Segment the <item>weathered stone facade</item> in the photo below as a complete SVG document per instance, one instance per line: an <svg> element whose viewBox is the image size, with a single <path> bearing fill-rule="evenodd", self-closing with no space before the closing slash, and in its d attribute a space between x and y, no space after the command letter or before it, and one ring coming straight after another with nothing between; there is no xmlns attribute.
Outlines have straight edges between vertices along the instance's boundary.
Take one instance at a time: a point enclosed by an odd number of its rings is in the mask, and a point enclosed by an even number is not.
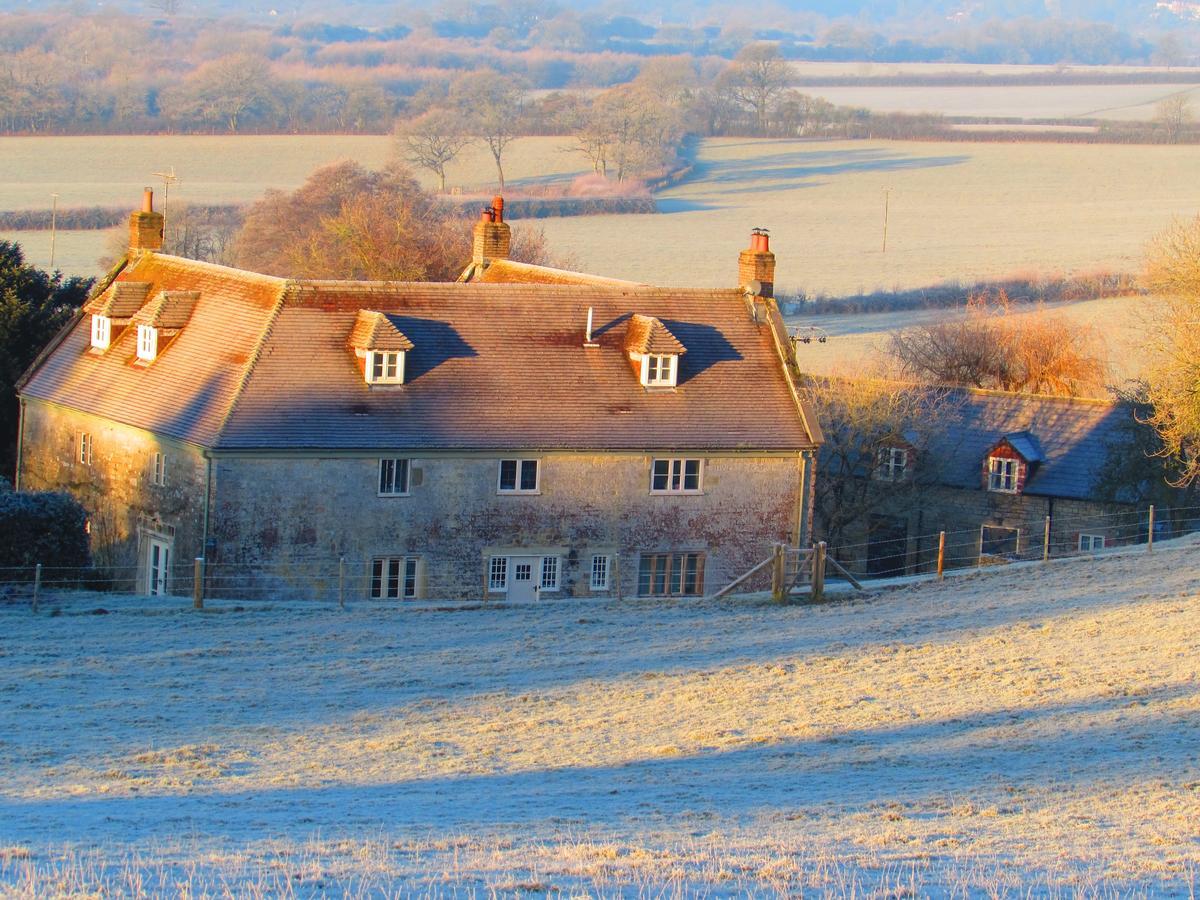
<svg viewBox="0 0 1200 900"><path fill-rule="evenodd" d="M143 592L147 590L149 540L156 539L170 549L169 591L191 591L193 557L202 556L208 467L202 448L101 417L30 399L23 403L20 465L17 486L23 490L64 490L76 497L88 512L93 554L99 568L113 577L114 586ZM156 454L160 454L158 474L156 479Z"/></svg>
<svg viewBox="0 0 1200 900"><path fill-rule="evenodd" d="M214 466L213 570L234 593L257 594L285 590L291 595L336 597L339 558L345 556L347 597L366 597L371 559L383 557L415 557L420 560L417 596L429 598L486 597L489 558L522 555L559 557L562 570L555 596L590 596L590 557L601 554L612 556L613 578L603 597L636 597L640 553L690 550L704 554L704 591L716 589L770 554L772 544L797 540L803 483L811 462L803 455L747 456L689 455L703 458L703 485L701 493L653 494L650 490L651 455L579 452L540 455L539 492L507 495L496 491L500 455L431 455L410 460L410 490L407 496L378 496L379 457L217 457Z"/></svg>

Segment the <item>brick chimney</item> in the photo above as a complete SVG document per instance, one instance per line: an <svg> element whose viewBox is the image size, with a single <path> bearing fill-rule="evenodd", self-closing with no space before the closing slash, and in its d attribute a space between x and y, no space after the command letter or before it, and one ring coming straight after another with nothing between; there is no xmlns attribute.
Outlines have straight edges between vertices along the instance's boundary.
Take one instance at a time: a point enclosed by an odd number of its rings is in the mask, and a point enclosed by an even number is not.
<svg viewBox="0 0 1200 900"><path fill-rule="evenodd" d="M503 210L504 202L502 196L496 196L490 207L484 209L474 229L472 263L481 264L494 259L506 259L510 253L511 235L510 226L503 220Z"/></svg>
<svg viewBox="0 0 1200 900"><path fill-rule="evenodd" d="M738 267L739 286L748 290L755 281L760 287L753 292L757 295L768 298L773 297L775 269L775 255L769 250L769 234L766 228L756 228L752 230L750 247L739 254Z"/></svg>
<svg viewBox="0 0 1200 900"><path fill-rule="evenodd" d="M153 209L153 190L145 187L142 210L131 213L130 220L130 238L129 247L130 251L157 251L162 249L164 237L164 216Z"/></svg>

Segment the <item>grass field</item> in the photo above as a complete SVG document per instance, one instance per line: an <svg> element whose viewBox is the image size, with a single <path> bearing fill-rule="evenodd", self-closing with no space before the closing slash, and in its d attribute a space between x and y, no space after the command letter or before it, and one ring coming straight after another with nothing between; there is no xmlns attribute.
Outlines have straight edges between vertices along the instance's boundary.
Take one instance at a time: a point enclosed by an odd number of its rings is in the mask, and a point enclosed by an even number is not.
<svg viewBox="0 0 1200 900"><path fill-rule="evenodd" d="M1021 272L1079 271L1100 268L1137 271L1145 242L1174 218L1200 212L1200 156L1192 147L1030 144L973 144L922 142L811 142L720 139L702 145L696 177L661 194L660 207L666 214L623 217L619 224L603 219L543 219L551 244L574 252L585 269L614 276L679 285L728 286L736 277L736 259L753 226L769 226L778 260L776 291L841 294L998 278ZM884 189L891 189L887 253L882 252Z"/></svg>
<svg viewBox="0 0 1200 900"><path fill-rule="evenodd" d="M666 284L722 287L736 278L736 257L753 226L769 226L778 259L778 291L838 294L996 278L1029 271L1137 270L1145 241L1174 218L1200 212L1200 157L1193 147L1148 146L891 142L821 142L719 139L702 144L695 177L661 195L661 214L540 220L554 249L571 254L587 271ZM344 154L377 166L387 154L386 138L101 138L103 163L84 163L89 138L1 139L0 150L19 149L17 174L0 185L0 208L27 206L58 188L64 203L135 203L150 173L173 164L183 180L175 196L209 201L250 199L267 186L291 186L301 182L312 166ZM514 181L564 177L580 170L580 159L559 139L538 139L516 144L509 170ZM61 233L56 258L67 271L93 273L107 237L98 232ZM452 182L488 185L491 166L477 154L453 172ZM50 254L48 233L19 234L33 260L45 265ZM53 180L52 172L88 170L92 179L69 189ZM882 253L883 190L890 189L888 250Z"/></svg>
<svg viewBox="0 0 1200 900"><path fill-rule="evenodd" d="M837 105L867 108L878 112L941 113L950 116L1039 118L1091 118L1127 121L1147 121L1153 118L1156 104L1167 97L1182 93L1196 103L1200 91L1199 76L1196 84L1073 85L961 86L837 86L804 88L805 92L822 97Z"/></svg>
<svg viewBox="0 0 1200 900"><path fill-rule="evenodd" d="M1188 539L1159 547L950 578L815 607L729 602L566 602L507 608L420 611L360 604L346 611L318 605L217 603L197 614L187 601L84 596L48 604L62 614L0 605L0 896L572 896L1097 897L1190 896L1200 873L1200 673L1200 575L1194 563L1200 544Z"/></svg>

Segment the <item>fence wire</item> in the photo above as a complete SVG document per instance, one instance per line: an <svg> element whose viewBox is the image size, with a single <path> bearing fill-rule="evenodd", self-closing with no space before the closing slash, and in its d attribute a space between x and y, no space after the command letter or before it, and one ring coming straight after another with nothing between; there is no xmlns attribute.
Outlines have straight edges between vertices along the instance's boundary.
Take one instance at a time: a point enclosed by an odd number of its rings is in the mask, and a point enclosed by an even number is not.
<svg viewBox="0 0 1200 900"><path fill-rule="evenodd" d="M0 567L0 601L48 600L55 591L89 591L253 600L305 599L336 602L402 600L405 588L404 573L380 576L373 568L377 560L421 556L416 554L340 557L305 554L264 562L213 559L198 568L191 558L155 568L152 575L148 563L75 567L30 564ZM1200 531L1200 506L1159 510L1128 510L1089 516L1067 515L1044 518L1027 518L965 528L827 547L828 559L864 585L875 579L1095 554L1116 548L1141 545ZM812 554L808 550L789 552L783 579L792 590L803 589L809 582ZM772 578L768 567L738 586L738 593L763 590ZM482 568L478 575L478 599L491 598ZM723 584L705 584L704 596L719 592ZM831 570L829 580L841 577ZM588 572L579 574L586 584Z"/></svg>

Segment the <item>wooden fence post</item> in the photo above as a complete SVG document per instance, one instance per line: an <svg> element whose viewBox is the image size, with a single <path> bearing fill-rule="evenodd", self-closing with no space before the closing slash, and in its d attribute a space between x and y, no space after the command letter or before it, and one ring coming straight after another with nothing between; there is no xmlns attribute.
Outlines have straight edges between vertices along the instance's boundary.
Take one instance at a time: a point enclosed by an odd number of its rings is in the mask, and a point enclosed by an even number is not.
<svg viewBox="0 0 1200 900"><path fill-rule="evenodd" d="M39 597L42 578L43 565L39 562L35 567L35 573L32 598L32 612L36 614L39 609Z"/></svg>
<svg viewBox="0 0 1200 900"><path fill-rule="evenodd" d="M777 543L773 547L771 574L771 582L772 598L774 602L781 602L785 599L786 580L784 568L785 557L782 544Z"/></svg>
<svg viewBox="0 0 1200 900"><path fill-rule="evenodd" d="M1051 518L1048 514L1045 518L1044 533L1043 562L1049 561L1050 556L1051 521Z"/></svg>
<svg viewBox="0 0 1200 900"><path fill-rule="evenodd" d="M203 557L196 557L194 562L193 603L194 608L199 610L204 608L204 575L205 561Z"/></svg>
<svg viewBox="0 0 1200 900"><path fill-rule="evenodd" d="M813 561L813 571L811 597L814 602L823 600L825 576L827 546L825 542L819 542L816 546Z"/></svg>
<svg viewBox="0 0 1200 900"><path fill-rule="evenodd" d="M1155 507L1153 504L1149 506L1148 525L1148 537L1147 552L1153 552L1155 520Z"/></svg>
<svg viewBox="0 0 1200 900"><path fill-rule="evenodd" d="M338 588L339 608L345 609L345 556L340 556L339 561Z"/></svg>
<svg viewBox="0 0 1200 900"><path fill-rule="evenodd" d="M937 577L939 581L944 580L945 549L946 537L946 533L943 529L939 534L937 562Z"/></svg>

